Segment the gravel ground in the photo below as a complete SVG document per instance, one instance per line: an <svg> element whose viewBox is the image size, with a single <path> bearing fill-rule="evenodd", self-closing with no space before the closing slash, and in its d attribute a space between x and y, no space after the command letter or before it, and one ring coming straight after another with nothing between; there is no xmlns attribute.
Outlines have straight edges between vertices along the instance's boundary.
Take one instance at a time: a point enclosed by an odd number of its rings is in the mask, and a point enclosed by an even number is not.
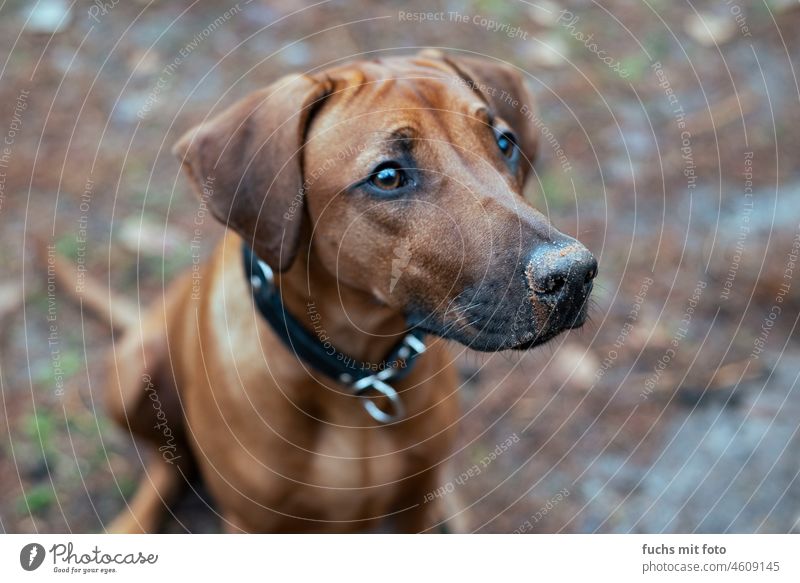
<svg viewBox="0 0 800 583"><path fill-rule="evenodd" d="M526 196L563 230L580 238L600 260L591 324L527 355L477 355L455 345L463 375L460 447L450 470L455 477L512 435L520 438L483 472L456 488L475 530L493 532L789 532L800 515L797 321L800 296L796 266L800 196L798 84L793 64L800 48L800 11L791 3L572 1L409 2L328 2L302 10L289 1L120 3L104 12L94 3L39 0L50 12L29 14L31 3L13 0L0 4L0 135L7 147L0 155L0 395L0 529L6 532L98 531L131 494L142 465L136 450L102 413L103 353L110 343L110 330L62 296L48 296L46 268L36 242L47 242L119 292L144 303L156 298L173 275L191 265L190 240L197 206L168 148L193 123L281 74L359 55L406 53L417 46L437 46L500 57L524 69L540 106L542 155ZM198 483L165 526L166 531L215 532L218 522ZM408 22L402 12L442 11L446 22ZM206 224L202 252L208 254L221 229ZM450 11L469 16L466 22L449 20ZM54 320L58 342L49 342Z"/></svg>

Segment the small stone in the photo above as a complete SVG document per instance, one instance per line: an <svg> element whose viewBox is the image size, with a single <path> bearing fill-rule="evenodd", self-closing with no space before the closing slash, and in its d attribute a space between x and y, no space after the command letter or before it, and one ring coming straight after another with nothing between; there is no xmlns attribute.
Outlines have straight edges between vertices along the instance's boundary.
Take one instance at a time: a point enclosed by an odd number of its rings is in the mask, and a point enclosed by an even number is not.
<svg viewBox="0 0 800 583"><path fill-rule="evenodd" d="M149 219L135 216L124 220L117 231L116 235L121 244L130 251L156 257L165 255L165 253L174 250L177 245L178 238L173 228L165 224L158 224Z"/></svg>
<svg viewBox="0 0 800 583"><path fill-rule="evenodd" d="M567 342L558 348L553 357L552 365L555 374L569 385L583 391L588 390L594 381L596 373L600 366L599 360L592 350L572 342Z"/></svg>
<svg viewBox="0 0 800 583"><path fill-rule="evenodd" d="M555 35L551 35L540 41L533 40L530 44L530 48L527 55L533 64L541 67L552 68L563 66L568 57L568 47L565 41L560 37Z"/></svg>
<svg viewBox="0 0 800 583"><path fill-rule="evenodd" d="M702 13L688 15L684 22L684 30L695 41L704 46L713 46L722 44L732 39L735 34L737 29L735 21L726 14L718 15L710 13Z"/></svg>
<svg viewBox="0 0 800 583"><path fill-rule="evenodd" d="M556 24L562 9L559 4L550 0L534 0L530 5L528 9L529 17L537 24L543 27L552 27Z"/></svg>
<svg viewBox="0 0 800 583"><path fill-rule="evenodd" d="M25 25L25 30L35 33L47 33L51 34L61 32L67 28L71 19L71 10L68 2L64 0L40 0L29 9L25 15L27 22Z"/></svg>
<svg viewBox="0 0 800 583"><path fill-rule="evenodd" d="M0 319L12 313L16 312L17 308L22 304L23 300L22 286L18 283L14 282L9 282L4 284L0 285Z"/></svg>

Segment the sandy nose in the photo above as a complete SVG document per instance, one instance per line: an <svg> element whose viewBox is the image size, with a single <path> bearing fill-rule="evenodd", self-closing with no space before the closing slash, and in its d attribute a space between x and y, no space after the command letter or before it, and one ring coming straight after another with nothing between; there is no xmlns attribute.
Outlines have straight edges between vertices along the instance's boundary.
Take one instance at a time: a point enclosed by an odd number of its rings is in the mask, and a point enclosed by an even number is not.
<svg viewBox="0 0 800 583"><path fill-rule="evenodd" d="M559 299L568 300L584 297L592 280L596 277L598 268L596 259L588 249L575 240L564 243L546 243L540 244L531 252L526 273L531 290L538 298L555 300Z"/></svg>

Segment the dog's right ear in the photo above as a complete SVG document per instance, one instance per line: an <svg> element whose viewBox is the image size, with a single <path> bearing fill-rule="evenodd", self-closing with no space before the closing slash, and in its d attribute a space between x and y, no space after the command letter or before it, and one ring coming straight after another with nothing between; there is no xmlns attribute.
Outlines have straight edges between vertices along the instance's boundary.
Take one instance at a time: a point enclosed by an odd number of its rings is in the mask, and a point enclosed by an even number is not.
<svg viewBox="0 0 800 583"><path fill-rule="evenodd" d="M171 151L181 160L196 192L207 205L216 218L239 233L262 259L277 271L283 271L291 265L298 249L304 202L302 150L310 120L331 90L330 82L303 75L292 75L283 78L266 88L252 93L209 121L189 131L175 145Z"/></svg>

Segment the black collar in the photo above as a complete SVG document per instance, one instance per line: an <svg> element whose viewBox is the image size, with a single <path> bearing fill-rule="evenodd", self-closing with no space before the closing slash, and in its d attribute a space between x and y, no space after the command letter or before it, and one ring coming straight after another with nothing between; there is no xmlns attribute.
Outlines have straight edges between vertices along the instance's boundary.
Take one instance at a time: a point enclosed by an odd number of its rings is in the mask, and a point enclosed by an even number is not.
<svg viewBox="0 0 800 583"><path fill-rule="evenodd" d="M251 248L244 242L243 247L244 269L249 281L255 303L263 317L292 352L315 369L329 377L349 387L356 396L364 397L362 403L369 414L377 421L384 423L400 420L404 414L399 396L389 382L401 379L409 373L417 356L425 351L424 333L414 328L395 346L381 363L369 363L356 360L335 348L330 342L320 339L325 336L311 331L285 310L280 294L275 285L272 269L255 255ZM388 398L393 410L388 413L379 408L373 399L376 394Z"/></svg>

